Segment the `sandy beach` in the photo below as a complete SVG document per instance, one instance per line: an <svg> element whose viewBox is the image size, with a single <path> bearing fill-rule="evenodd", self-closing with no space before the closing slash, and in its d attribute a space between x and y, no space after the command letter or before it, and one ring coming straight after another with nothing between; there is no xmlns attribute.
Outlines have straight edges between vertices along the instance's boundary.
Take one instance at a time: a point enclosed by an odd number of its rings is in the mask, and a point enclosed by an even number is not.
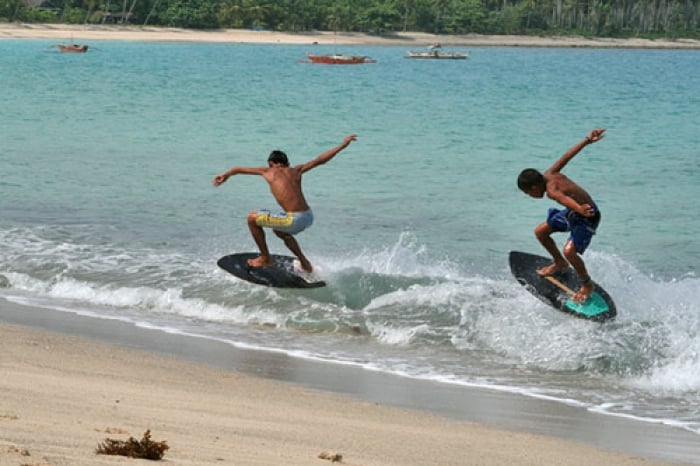
<svg viewBox="0 0 700 466"><path fill-rule="evenodd" d="M259 374L281 363L273 357L246 355L237 350L178 337L176 348L166 342L170 336L157 336L127 324L26 307L0 300L0 350L3 375L0 379L0 465L35 466L127 464L128 458L95 454L96 445L108 438L116 440L140 439L148 428L154 441L166 441L170 448L164 455L168 465L261 464L309 465L329 463L320 454L342 455L342 465L645 465L680 464L620 453L574 441L461 421L417 410L393 407L298 384L254 376L191 360L198 353L205 360L250 363ZM331 383L343 383L339 372L321 370ZM655 437L632 429L627 433L653 443ZM665 439L670 448L682 450L688 446ZM182 351L186 358L166 355L172 351ZM598 435L607 435L600 418ZM556 417L550 412L542 413L556 423ZM614 427L623 439L625 428ZM58 327L58 332L48 331L43 327ZM476 403L485 403L475 391ZM281 369L293 373L292 366Z"/></svg>
<svg viewBox="0 0 700 466"><path fill-rule="evenodd" d="M555 37L496 35L436 35L424 33L399 33L383 36L355 33L314 32L310 33L289 33L233 29L212 31L191 30L174 28L148 27L113 25L75 25L0 23L0 38L25 38L54 39L60 42L72 42L83 43L87 41L114 40L177 42L246 43L271 44L348 45L370 45L413 47L421 47L436 43L448 46L550 47L593 48L646 48L669 49L700 49L700 41L687 39L667 40L592 38L577 36L559 36Z"/></svg>

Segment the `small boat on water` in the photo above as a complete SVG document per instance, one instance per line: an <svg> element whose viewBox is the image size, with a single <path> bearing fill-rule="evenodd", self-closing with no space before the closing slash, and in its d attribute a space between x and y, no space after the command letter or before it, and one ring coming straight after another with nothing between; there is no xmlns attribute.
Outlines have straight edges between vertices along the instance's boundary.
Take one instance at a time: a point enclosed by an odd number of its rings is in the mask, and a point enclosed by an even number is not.
<svg viewBox="0 0 700 466"><path fill-rule="evenodd" d="M418 59L465 59L469 56L466 54L454 52L425 52L409 51L405 58Z"/></svg>
<svg viewBox="0 0 700 466"><path fill-rule="evenodd" d="M318 64L353 64L376 63L376 61L367 56L341 54L321 55L314 55L310 53L307 53L308 62Z"/></svg>
<svg viewBox="0 0 700 466"><path fill-rule="evenodd" d="M409 51L405 58L418 59L464 59L468 58L468 54L464 53L456 52L452 52L442 51L440 43L429 46L429 50L425 51Z"/></svg>
<svg viewBox="0 0 700 466"><path fill-rule="evenodd" d="M89 47L88 45L72 44L67 45L63 44L57 44L56 46L61 53L86 53Z"/></svg>

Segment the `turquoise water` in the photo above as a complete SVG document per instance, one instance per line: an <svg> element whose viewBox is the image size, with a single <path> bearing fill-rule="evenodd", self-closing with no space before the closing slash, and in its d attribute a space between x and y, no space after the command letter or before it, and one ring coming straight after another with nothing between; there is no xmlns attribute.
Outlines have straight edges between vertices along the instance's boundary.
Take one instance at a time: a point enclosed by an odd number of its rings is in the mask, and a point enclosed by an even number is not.
<svg viewBox="0 0 700 466"><path fill-rule="evenodd" d="M700 432L700 338L698 207L700 167L700 53L693 51L474 48L467 61L405 61L405 50L393 47L343 47L342 52L372 55L377 64L336 67L299 63L307 51L332 52L321 47L100 42L86 54L58 54L43 40L4 40L0 42L0 168L0 273L10 282L0 295L20 302L221 339L243 346L269 349L445 383L485 386L578 404L602 412L667 423ZM577 320L546 308L512 279L506 263L509 249L541 252L532 232L553 202L528 198L517 190L514 179L523 167L545 169L593 127L608 128L606 139L583 150L564 171L591 192L604 214L600 229L585 257L592 275L616 300L619 318L605 326ZM305 175L305 192L317 219L313 227L299 236L300 244L330 286L307 292L261 288L233 279L214 265L220 255L255 249L244 220L248 210L275 207L264 181L256 177L235 177L219 188L211 187L212 176L234 165L263 165L271 149L284 149L296 164L335 146L353 132L359 139L329 163ZM278 239L269 236L272 252L286 252Z"/></svg>

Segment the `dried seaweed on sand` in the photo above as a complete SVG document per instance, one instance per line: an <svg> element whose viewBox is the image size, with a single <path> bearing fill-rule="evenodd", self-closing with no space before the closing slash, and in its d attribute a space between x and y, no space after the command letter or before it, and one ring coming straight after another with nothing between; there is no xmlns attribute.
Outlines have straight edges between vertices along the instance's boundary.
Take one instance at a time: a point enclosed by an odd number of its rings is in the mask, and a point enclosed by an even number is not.
<svg viewBox="0 0 700 466"><path fill-rule="evenodd" d="M114 455L127 456L127 457L154 460L160 460L164 455L165 451L169 449L166 441L152 441L150 430L147 430L144 434L142 439L138 441L131 436L127 441L116 440L107 438L104 442L97 445L96 454Z"/></svg>
<svg viewBox="0 0 700 466"><path fill-rule="evenodd" d="M341 462L343 457L342 458L342 454L323 451L318 456L318 458L328 460L332 462Z"/></svg>

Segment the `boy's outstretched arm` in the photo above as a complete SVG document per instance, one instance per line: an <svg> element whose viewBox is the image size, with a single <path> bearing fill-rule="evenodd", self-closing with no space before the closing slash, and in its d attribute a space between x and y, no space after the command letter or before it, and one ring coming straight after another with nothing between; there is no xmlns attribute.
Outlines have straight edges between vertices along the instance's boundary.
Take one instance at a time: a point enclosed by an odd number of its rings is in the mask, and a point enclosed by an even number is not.
<svg viewBox="0 0 700 466"><path fill-rule="evenodd" d="M268 167L234 167L222 173L215 176L213 180L213 184L215 187L222 184L231 176L239 174L258 175L262 175Z"/></svg>
<svg viewBox="0 0 700 466"><path fill-rule="evenodd" d="M580 142L573 146L558 160L545 172L547 173L559 173L574 156L576 155L587 145L600 140L604 137L605 128L591 130L587 136Z"/></svg>
<svg viewBox="0 0 700 466"><path fill-rule="evenodd" d="M324 164L332 159L336 155L341 151L347 147L352 141L356 141L357 137L354 133L345 137L344 141L339 145L323 153L314 159L298 166L298 169L303 173L319 165Z"/></svg>

